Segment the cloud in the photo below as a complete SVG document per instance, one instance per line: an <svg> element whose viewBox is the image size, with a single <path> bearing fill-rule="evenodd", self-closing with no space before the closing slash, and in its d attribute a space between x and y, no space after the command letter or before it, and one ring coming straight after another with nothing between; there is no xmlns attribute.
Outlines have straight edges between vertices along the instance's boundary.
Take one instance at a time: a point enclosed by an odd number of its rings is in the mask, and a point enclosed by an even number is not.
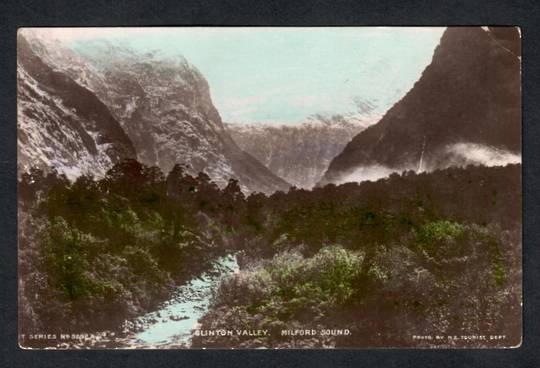
<svg viewBox="0 0 540 368"><path fill-rule="evenodd" d="M521 155L519 154L508 151L485 145L470 143L460 143L451 145L446 148L447 153L451 154L451 159L454 161L462 162L462 165L475 164L489 166L503 166L509 164L521 162Z"/></svg>
<svg viewBox="0 0 540 368"><path fill-rule="evenodd" d="M403 170L394 169L381 165L371 165L365 166L358 167L354 169L343 175L334 182L337 184L342 184L350 182L376 181L382 178L387 177L394 172Z"/></svg>
<svg viewBox="0 0 540 368"><path fill-rule="evenodd" d="M435 166L430 168L428 172L440 168L455 166L462 167L469 165L498 166L503 166L510 164L521 163L521 155L516 153L490 146L472 143L459 143L448 145L443 151L442 156L438 153L437 157L444 157L444 161ZM345 173L335 180L336 185L351 182L375 181L387 177L394 172L398 173L411 170L416 172L420 171L409 165L404 165L398 168L392 168L377 164L364 166L357 167Z"/></svg>

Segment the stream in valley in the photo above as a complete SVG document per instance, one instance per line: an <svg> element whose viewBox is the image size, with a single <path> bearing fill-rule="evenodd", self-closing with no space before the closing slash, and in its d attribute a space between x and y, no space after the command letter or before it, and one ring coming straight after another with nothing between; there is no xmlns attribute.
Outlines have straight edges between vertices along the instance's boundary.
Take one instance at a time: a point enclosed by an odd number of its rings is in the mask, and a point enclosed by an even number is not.
<svg viewBox="0 0 540 368"><path fill-rule="evenodd" d="M168 301L164 302L158 310L146 314L132 321L125 321L125 329L135 331L118 341L120 348L187 348L190 344L192 330L196 328L198 321L209 309L212 296L219 286L222 279L237 272L239 268L235 255L227 255L217 259L212 270L208 271L177 288Z"/></svg>

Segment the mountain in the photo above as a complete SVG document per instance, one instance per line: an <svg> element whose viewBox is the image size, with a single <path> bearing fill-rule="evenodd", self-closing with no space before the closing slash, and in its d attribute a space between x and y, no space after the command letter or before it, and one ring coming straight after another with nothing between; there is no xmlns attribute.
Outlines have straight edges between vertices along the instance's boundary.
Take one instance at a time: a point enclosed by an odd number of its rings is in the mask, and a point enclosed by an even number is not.
<svg viewBox="0 0 540 368"><path fill-rule="evenodd" d="M277 190L286 190L290 185L271 172L254 158L240 149L230 136L211 100L209 86L202 74L182 57L164 57L157 52L138 53L128 48L105 41L87 41L81 46L70 48L45 37L33 37L33 48L46 61L66 73L93 92L104 103L132 141L136 151L138 160L144 164L157 166L167 174L176 163L188 165L187 173L196 174L203 170L221 187L225 186L230 178L238 179L243 190L271 193Z"/></svg>
<svg viewBox="0 0 540 368"><path fill-rule="evenodd" d="M447 29L434 53L432 61L410 91L387 112L379 122L358 134L331 163L320 184L376 179L391 172L404 170L429 171L438 168L471 164L500 165L521 160L521 107L520 36L518 28L500 27L485 29L478 27L456 27Z"/></svg>
<svg viewBox="0 0 540 368"><path fill-rule="evenodd" d="M21 34L17 36L17 45L18 151L18 172L21 173L33 166L44 168L54 167L60 172L71 178L84 174L103 175L114 164L126 158L135 158L135 152L132 142L104 104L97 98L93 92L77 83L65 73L53 69L42 61L32 50L28 42Z"/></svg>
<svg viewBox="0 0 540 368"><path fill-rule="evenodd" d="M306 121L296 125L262 123L244 124L226 124L231 136L242 149L252 155L278 176L283 178L296 187L310 189L321 179L331 160L342 151L344 147L354 136L372 123L376 118L368 114L357 114L352 116L335 115L328 117L321 115L310 116Z"/></svg>

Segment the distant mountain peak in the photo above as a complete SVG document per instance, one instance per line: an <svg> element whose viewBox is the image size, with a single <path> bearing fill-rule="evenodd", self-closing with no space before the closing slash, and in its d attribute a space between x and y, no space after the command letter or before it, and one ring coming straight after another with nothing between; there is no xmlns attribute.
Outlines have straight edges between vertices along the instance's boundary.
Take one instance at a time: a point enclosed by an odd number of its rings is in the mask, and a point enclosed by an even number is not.
<svg viewBox="0 0 540 368"><path fill-rule="evenodd" d="M330 162L356 134L375 122L379 119L373 115L349 114L336 114L330 115L318 114L308 116L305 121L295 124L263 123L239 124L227 124L228 129L233 138L242 149L252 155L273 172L298 188L311 188L319 181Z"/></svg>

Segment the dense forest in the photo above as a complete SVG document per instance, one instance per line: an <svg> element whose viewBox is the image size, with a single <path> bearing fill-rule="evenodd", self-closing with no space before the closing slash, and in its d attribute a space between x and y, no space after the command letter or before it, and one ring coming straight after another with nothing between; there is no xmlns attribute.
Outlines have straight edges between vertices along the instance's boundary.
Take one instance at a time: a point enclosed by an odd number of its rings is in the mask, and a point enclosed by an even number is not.
<svg viewBox="0 0 540 368"><path fill-rule="evenodd" d="M34 169L20 177L19 185L19 217L20 331L56 330L63 332L118 330L121 323L154 308L170 295L172 288L212 268L212 261L226 254L237 254L241 270L223 281L213 297L211 310L200 320L202 329L266 329L272 333L265 337L239 336L193 337L193 347L338 347L379 346L485 346L486 341L468 340L413 341L413 335L439 334L443 335L504 334L506 339L489 343L489 347L519 345L521 337L521 166L452 168L426 173L403 172L375 182L331 184L308 191L292 187L286 192L244 194L234 178L222 190L205 174L189 175L186 167L178 164L166 175L156 167L147 167L131 158L115 165L102 179L82 175L73 182L58 173ZM281 336L281 330L306 328L349 330L347 335Z"/></svg>

